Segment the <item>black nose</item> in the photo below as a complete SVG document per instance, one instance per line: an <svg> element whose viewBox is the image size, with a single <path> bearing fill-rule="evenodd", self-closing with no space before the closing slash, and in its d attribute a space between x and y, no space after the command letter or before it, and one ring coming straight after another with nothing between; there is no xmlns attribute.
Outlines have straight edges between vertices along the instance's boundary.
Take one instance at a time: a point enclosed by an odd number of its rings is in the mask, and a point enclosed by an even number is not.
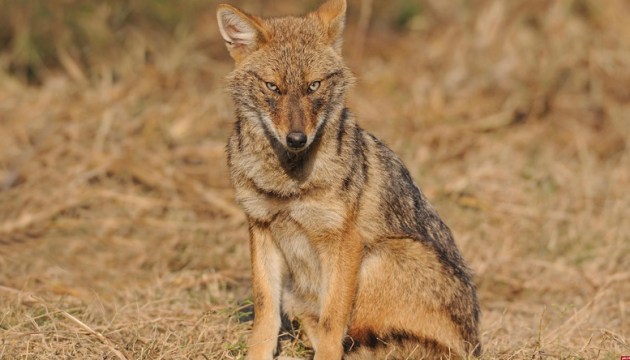
<svg viewBox="0 0 630 360"><path fill-rule="evenodd" d="M297 132L292 132L288 134L286 138L287 144L290 148L297 150L303 148L307 141L307 137L303 132L295 131Z"/></svg>

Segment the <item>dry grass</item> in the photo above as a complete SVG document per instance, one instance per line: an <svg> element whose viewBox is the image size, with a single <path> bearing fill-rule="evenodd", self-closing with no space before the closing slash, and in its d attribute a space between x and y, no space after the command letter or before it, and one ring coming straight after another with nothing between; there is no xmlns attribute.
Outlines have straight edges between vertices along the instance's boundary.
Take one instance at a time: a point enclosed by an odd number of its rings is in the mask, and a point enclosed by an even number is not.
<svg viewBox="0 0 630 360"><path fill-rule="evenodd" d="M346 54L360 80L350 102L362 125L383 139L398 152L454 232L466 259L475 271L483 311L482 324L485 359L614 359L630 354L630 94L630 7L626 1L426 1L404 21L408 29L398 32L376 20L365 37L359 31L369 14L351 16ZM241 322L250 293L247 234L243 216L233 203L223 153L232 122L231 102L222 91L222 80L232 67L219 39L211 9L190 26L171 37L144 32L131 33L117 49L117 58L94 62L89 71L70 53L61 52L60 71L47 71L41 87L29 87L3 71L0 75L0 359L80 358L85 359L242 359L251 323ZM298 356L310 353L301 340L288 338L285 354ZM387 11L386 4L374 3L373 15ZM0 67L8 70L10 57L0 54ZM360 11L357 0L350 11ZM154 52L147 60L146 47Z"/></svg>

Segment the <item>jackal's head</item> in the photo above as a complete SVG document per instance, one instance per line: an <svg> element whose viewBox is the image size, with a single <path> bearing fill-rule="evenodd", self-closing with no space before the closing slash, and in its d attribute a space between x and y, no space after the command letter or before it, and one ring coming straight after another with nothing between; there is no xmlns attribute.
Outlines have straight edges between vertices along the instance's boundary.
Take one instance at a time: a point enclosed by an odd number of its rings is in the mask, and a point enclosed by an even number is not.
<svg viewBox="0 0 630 360"><path fill-rule="evenodd" d="M260 125L261 129L281 143L288 151L299 152L307 148L322 130L325 124L343 106L345 89L352 81L352 75L344 64L341 57L341 46L346 7L346 0L329 0L318 9L302 17L262 18L248 14L229 5L219 5L217 14L220 31L230 53L236 63L236 68L229 78L229 88L240 114L250 121Z"/></svg>

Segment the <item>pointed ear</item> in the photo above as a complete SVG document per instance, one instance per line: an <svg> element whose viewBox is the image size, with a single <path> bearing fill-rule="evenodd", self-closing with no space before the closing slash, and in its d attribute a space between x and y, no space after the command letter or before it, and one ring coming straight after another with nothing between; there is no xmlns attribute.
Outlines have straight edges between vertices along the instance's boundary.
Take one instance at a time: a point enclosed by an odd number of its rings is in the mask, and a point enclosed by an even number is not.
<svg viewBox="0 0 630 360"><path fill-rule="evenodd" d="M346 7L347 9L346 0L328 0L323 4L321 5L319 9L311 13L311 16L315 16L321 21L327 30L328 41L338 53L341 53L342 45L342 35L345 25Z"/></svg>
<svg viewBox="0 0 630 360"><path fill-rule="evenodd" d="M219 28L221 34L231 55L237 63L269 41L270 36L269 31L262 19L248 14L236 8L226 4L220 4L217 9L217 16Z"/></svg>

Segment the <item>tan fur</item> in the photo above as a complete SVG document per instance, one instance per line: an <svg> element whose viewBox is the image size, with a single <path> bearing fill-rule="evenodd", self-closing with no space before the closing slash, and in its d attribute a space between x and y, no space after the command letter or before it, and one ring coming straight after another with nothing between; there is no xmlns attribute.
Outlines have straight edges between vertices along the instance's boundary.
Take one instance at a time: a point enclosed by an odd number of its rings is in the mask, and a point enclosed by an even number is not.
<svg viewBox="0 0 630 360"><path fill-rule="evenodd" d="M247 215L250 225L255 317L248 358L270 360L275 352L282 311L299 320L315 350L315 360L354 359L458 358L480 353L477 330L479 313L474 284L448 229L415 184L398 158L380 141L360 128L345 105L345 92L354 79L341 58L341 33L344 26L346 5L344 0L329 0L317 10L304 17L260 19L227 5L220 5L218 11L221 32L237 65L229 80L229 89L236 105L237 121L228 145L228 162L237 200ZM298 152L288 147L287 135L296 131L307 135L306 147Z"/></svg>

